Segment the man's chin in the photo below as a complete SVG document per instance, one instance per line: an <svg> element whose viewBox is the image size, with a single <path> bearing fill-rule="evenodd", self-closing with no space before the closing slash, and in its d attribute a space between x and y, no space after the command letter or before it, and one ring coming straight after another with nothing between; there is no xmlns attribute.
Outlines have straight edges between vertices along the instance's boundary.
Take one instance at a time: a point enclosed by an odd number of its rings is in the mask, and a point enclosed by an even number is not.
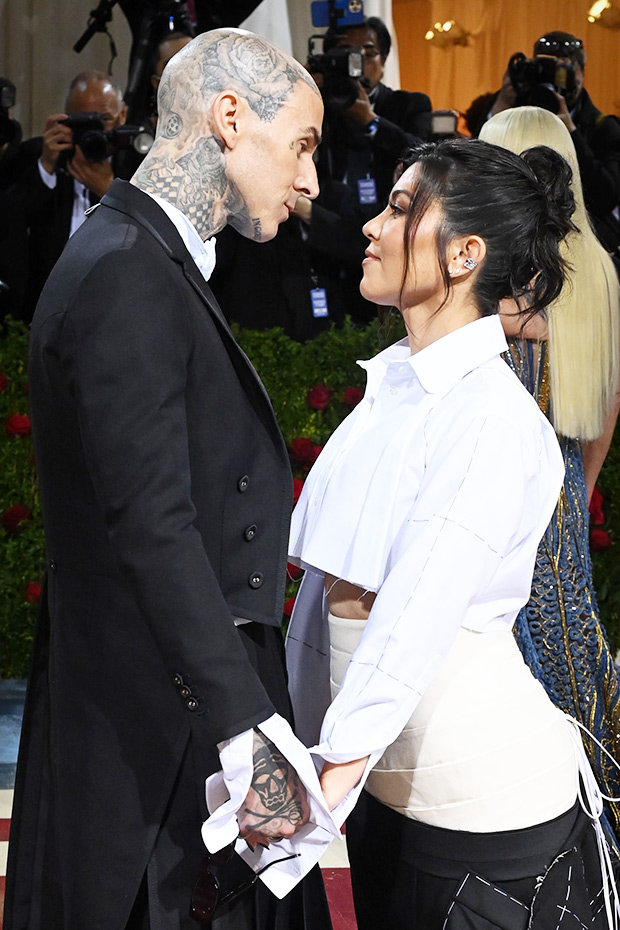
<svg viewBox="0 0 620 930"><path fill-rule="evenodd" d="M229 221L230 225L246 238L256 242L263 243L273 239L277 234L279 223L275 221L253 218L249 220L246 218L241 219L233 216Z"/></svg>

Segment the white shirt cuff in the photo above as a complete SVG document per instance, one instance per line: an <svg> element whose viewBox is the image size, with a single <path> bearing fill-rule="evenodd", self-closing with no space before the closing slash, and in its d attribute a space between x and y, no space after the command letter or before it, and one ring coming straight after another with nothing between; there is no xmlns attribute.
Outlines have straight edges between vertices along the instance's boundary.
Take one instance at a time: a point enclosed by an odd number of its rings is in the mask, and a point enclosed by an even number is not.
<svg viewBox="0 0 620 930"><path fill-rule="evenodd" d="M340 814L347 799L340 804L334 814L328 810L321 790L315 765L306 747L296 738L287 722L276 714L257 726L276 746L295 769L306 789L310 812L310 821L292 837L282 840L266 849L258 845L253 853L244 840L237 840L236 851L255 872L293 853L297 858L270 867L260 878L278 898L284 897L318 861L333 839L340 836L340 827L344 819ZM201 829L203 840L210 852L215 852L236 839L239 832L236 816L249 791L253 771L252 754L253 735L249 730L219 745L222 770L210 776L206 781L206 798L210 816ZM346 813L352 808L359 792L356 788L356 794Z"/></svg>
<svg viewBox="0 0 620 930"><path fill-rule="evenodd" d="M50 174L43 166L40 158L37 163L40 176L43 182L50 190L56 188L57 178L56 174Z"/></svg>

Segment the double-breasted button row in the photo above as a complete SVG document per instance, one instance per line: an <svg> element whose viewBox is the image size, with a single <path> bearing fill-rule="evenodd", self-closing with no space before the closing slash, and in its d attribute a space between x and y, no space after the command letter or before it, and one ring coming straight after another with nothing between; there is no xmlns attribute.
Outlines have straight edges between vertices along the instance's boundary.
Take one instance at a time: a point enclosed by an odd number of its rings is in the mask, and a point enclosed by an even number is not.
<svg viewBox="0 0 620 930"><path fill-rule="evenodd" d="M249 586L254 589L258 589L262 586L264 578L263 574L257 571L251 573L248 580Z"/></svg>
<svg viewBox="0 0 620 930"><path fill-rule="evenodd" d="M239 493L244 493L248 488L250 483L250 479L248 475L244 475L238 480L237 485Z"/></svg>
<svg viewBox="0 0 620 930"><path fill-rule="evenodd" d="M253 524L245 528L244 535L244 539L247 541L251 541L255 536L257 532L257 526Z"/></svg>

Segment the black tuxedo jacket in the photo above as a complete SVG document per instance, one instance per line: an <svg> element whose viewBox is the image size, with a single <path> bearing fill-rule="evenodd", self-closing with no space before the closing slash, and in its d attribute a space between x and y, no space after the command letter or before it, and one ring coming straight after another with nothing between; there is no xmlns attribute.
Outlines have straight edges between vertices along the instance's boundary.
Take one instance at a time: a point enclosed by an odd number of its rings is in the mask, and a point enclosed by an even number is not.
<svg viewBox="0 0 620 930"><path fill-rule="evenodd" d="M257 674L232 617L254 620L254 629L279 628L282 614L292 483L286 449L261 382L235 341L211 293L169 219L154 200L130 184L117 180L65 249L45 287L32 324L29 375L34 438L47 543L47 592L38 629L18 767L8 873L5 930L55 928L66 930L120 930L124 927L176 783L181 777L204 800L204 777L219 767L215 744L253 726L274 712L273 680L284 681L283 666ZM199 814L191 827L199 841Z"/></svg>

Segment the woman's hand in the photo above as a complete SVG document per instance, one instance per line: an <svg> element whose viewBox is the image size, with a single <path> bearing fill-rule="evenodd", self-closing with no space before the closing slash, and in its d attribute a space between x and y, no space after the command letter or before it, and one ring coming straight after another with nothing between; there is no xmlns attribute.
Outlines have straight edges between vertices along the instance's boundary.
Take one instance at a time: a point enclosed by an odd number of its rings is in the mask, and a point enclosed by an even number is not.
<svg viewBox="0 0 620 930"><path fill-rule="evenodd" d="M329 810L333 810L346 796L352 788L357 785L364 772L369 756L356 760L340 764L325 762L320 778L320 784Z"/></svg>

